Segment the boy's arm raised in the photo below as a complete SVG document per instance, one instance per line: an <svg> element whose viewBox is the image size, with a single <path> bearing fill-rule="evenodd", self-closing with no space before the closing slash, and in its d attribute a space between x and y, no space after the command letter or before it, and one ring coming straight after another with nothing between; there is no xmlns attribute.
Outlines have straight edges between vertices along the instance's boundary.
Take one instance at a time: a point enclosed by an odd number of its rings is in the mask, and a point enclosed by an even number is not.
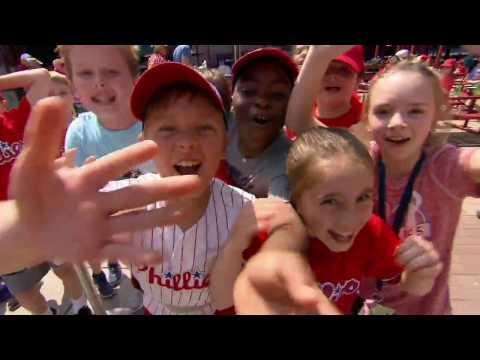
<svg viewBox="0 0 480 360"><path fill-rule="evenodd" d="M311 45L308 53L291 95L289 102L286 118L286 124L289 129L300 135L313 127L321 124L313 118L312 113L315 99L321 88L322 80L326 72L331 61L349 49L354 45Z"/></svg>
<svg viewBox="0 0 480 360"><path fill-rule="evenodd" d="M0 91L19 88L23 88L26 92L26 96L29 102L32 107L41 99L48 96L50 85L50 75L47 69L37 69L21 71L1 76L0 77Z"/></svg>

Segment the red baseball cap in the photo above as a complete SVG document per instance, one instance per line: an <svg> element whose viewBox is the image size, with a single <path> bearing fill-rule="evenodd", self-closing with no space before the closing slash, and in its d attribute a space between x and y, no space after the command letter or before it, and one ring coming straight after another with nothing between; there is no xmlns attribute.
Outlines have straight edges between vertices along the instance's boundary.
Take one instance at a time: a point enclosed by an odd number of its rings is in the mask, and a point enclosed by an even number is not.
<svg viewBox="0 0 480 360"><path fill-rule="evenodd" d="M299 71L297 64L293 60L288 53L280 49L272 47L267 47L254 50L246 54L236 61L232 69L232 82L234 87L238 79L239 74L249 66L253 62L262 59L271 59L279 62L283 66L287 73L293 85L298 75Z"/></svg>
<svg viewBox="0 0 480 360"><path fill-rule="evenodd" d="M217 89L198 72L194 69L188 66L179 63L171 62L166 62L153 67L142 74L135 84L130 101L131 109L134 116L141 121L145 121L145 113L146 107L151 98L162 89L173 84L189 84L197 88L210 98L217 108L224 114L225 111L222 99Z"/></svg>
<svg viewBox="0 0 480 360"><path fill-rule="evenodd" d="M336 60L344 63L350 66L356 73L360 73L364 71L364 49L362 45L356 45L346 52L335 59Z"/></svg>
<svg viewBox="0 0 480 360"><path fill-rule="evenodd" d="M452 68L456 67L456 63L457 63L455 59L451 58L446 60L441 64L442 69L443 68Z"/></svg>

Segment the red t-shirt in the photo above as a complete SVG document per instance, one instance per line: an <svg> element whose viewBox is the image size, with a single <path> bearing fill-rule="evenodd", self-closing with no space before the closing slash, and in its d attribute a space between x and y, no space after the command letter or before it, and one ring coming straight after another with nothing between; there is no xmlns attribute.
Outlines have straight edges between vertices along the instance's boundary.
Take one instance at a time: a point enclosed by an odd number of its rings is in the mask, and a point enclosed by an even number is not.
<svg viewBox="0 0 480 360"><path fill-rule="evenodd" d="M326 119L320 117L319 110L316 103L313 110L313 117L320 122L329 127L345 128L349 128L354 125L360 122L363 110L363 105L360 99L357 94L353 94L351 100L351 106L350 110L346 113L340 116L335 118ZM291 130L287 128L286 130L286 134L289 139L293 141L296 139L297 135Z"/></svg>
<svg viewBox="0 0 480 360"><path fill-rule="evenodd" d="M358 123L361 119L363 108L362 103L357 94L353 94L351 100L351 106L350 110L346 113L336 118L328 118L330 119L321 118L318 107L314 107L314 117L320 122L329 127L345 128L349 128L354 125Z"/></svg>
<svg viewBox="0 0 480 360"><path fill-rule="evenodd" d="M443 77L441 81L442 83L442 85L447 93L449 94L455 83L455 77L452 75L447 75Z"/></svg>
<svg viewBox="0 0 480 360"><path fill-rule="evenodd" d="M230 185L235 186L230 174L227 162L225 160L221 160L219 167L215 176L215 178L216 178L223 181L224 182L228 185Z"/></svg>
<svg viewBox="0 0 480 360"><path fill-rule="evenodd" d="M14 162L22 150L23 144L24 130L31 111L31 107L26 97L24 97L17 108L0 114L0 200L6 200L10 174Z"/></svg>
<svg viewBox="0 0 480 360"><path fill-rule="evenodd" d="M318 239L310 238L309 261L320 287L326 296L337 305L343 313L350 314L355 301L358 297L361 282L365 276L378 279L387 284L397 283L403 270L394 260L394 253L400 242L398 237L384 221L376 215L372 215L369 221L359 233L355 239L351 249L346 252L336 253L331 251ZM244 258L249 260L260 248L264 237L255 238L249 249L244 252Z"/></svg>

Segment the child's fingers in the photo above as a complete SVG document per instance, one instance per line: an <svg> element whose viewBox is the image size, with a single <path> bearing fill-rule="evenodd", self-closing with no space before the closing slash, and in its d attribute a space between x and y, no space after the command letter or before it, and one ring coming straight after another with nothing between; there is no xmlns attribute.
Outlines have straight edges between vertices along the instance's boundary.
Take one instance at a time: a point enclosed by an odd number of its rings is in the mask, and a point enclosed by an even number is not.
<svg viewBox="0 0 480 360"><path fill-rule="evenodd" d="M65 166L69 168L74 168L75 166L75 162L77 154L77 150L78 149L74 148L66 151L65 150L64 156L66 159L66 161Z"/></svg>
<svg viewBox="0 0 480 360"><path fill-rule="evenodd" d="M315 278L307 262L297 257L296 260L291 262L288 266L282 268L283 270L280 276L284 283L290 297L297 306L305 308L305 310L313 309L320 314L331 315L336 315L341 313L338 310L328 299L318 287L316 283Z"/></svg>
<svg viewBox="0 0 480 360"><path fill-rule="evenodd" d="M415 247L418 245L419 239L415 236L409 236L399 245L396 251L396 255L400 255L401 253L410 249L413 247Z"/></svg>
<svg viewBox="0 0 480 360"><path fill-rule="evenodd" d="M314 276L306 261L305 262L299 259L293 259L289 263L279 269L279 275L281 280L285 285L289 293L293 295L300 285L301 286L313 287L317 285L316 284Z"/></svg>
<svg viewBox="0 0 480 360"><path fill-rule="evenodd" d="M276 313L272 308L269 301L261 290L262 288L258 289L255 283L250 281L241 274L235 283L234 290L234 300L236 313L239 315L270 315Z"/></svg>
<svg viewBox="0 0 480 360"><path fill-rule="evenodd" d="M113 243L124 244L128 244L132 243L133 239L133 234L130 232L126 232L122 233L117 233L110 237L110 241L109 242Z"/></svg>
<svg viewBox="0 0 480 360"><path fill-rule="evenodd" d="M425 268L434 267L440 263L438 256L435 256L435 254L428 253L424 253L412 259L407 263L405 265L405 270L411 272L415 272L421 269Z"/></svg>
<svg viewBox="0 0 480 360"><path fill-rule="evenodd" d="M84 178L97 189L101 188L106 184L113 179L118 179L137 165L146 162L155 156L158 151L157 145L151 141L144 141L109 154L91 163L85 165L81 167L81 173Z"/></svg>
<svg viewBox="0 0 480 360"><path fill-rule="evenodd" d="M425 249L422 248L417 246L412 246L405 250L396 254L395 258L398 264L405 266L414 259L425 253Z"/></svg>
<svg viewBox="0 0 480 360"><path fill-rule="evenodd" d="M198 176L188 176L182 176L168 177L157 180L141 182L129 186L112 192L101 192L97 194L100 202L100 207L109 213L114 213L126 209L132 209L137 208L151 204L161 200L167 200L181 196L188 195L198 189L201 184Z"/></svg>
<svg viewBox="0 0 480 360"><path fill-rule="evenodd" d="M424 249L425 252L431 251L435 248L434 247L432 243L419 236L409 236L408 238L403 241L397 249L395 253L396 257L398 254L398 256L402 255L402 253L410 251L413 248L420 248Z"/></svg>
<svg viewBox="0 0 480 360"><path fill-rule="evenodd" d="M67 160L65 156L62 156L54 161L54 169L55 171L59 170L64 167L66 166Z"/></svg>
<svg viewBox="0 0 480 360"><path fill-rule="evenodd" d="M84 161L84 165L89 164L95 161L96 161L96 157L94 156L90 156Z"/></svg>
<svg viewBox="0 0 480 360"><path fill-rule="evenodd" d="M319 289L311 286L301 284L293 289L291 289L290 295L293 301L298 304L307 307L315 307L318 301Z"/></svg>
<svg viewBox="0 0 480 360"><path fill-rule="evenodd" d="M40 100L34 108L33 108L25 130L25 145L23 150L21 156L28 165L37 166L50 166L58 156L58 151L64 141L63 137L69 113L65 102L60 98L48 98Z"/></svg>
<svg viewBox="0 0 480 360"><path fill-rule="evenodd" d="M316 287L302 285L297 288L291 295L296 305L306 310L307 312L322 315L339 315L341 314L338 310L328 299L319 288L315 286Z"/></svg>
<svg viewBox="0 0 480 360"><path fill-rule="evenodd" d="M168 207L147 211L136 211L122 215L110 217L108 221L111 235L126 232L139 231L153 228L166 226L178 222L184 214L178 211L174 211Z"/></svg>
<svg viewBox="0 0 480 360"><path fill-rule="evenodd" d="M283 310L277 306L278 303L287 302L288 297L278 277L276 269L277 264L276 259L269 257L264 261L265 257L260 253L253 257L247 264L245 268L240 274L235 282L233 294L235 307L237 314L242 315L261 315L284 314L288 313L288 309Z"/></svg>
<svg viewBox="0 0 480 360"><path fill-rule="evenodd" d="M316 306L316 310L319 315L343 315L335 305L324 296L318 297L318 301Z"/></svg>
<svg viewBox="0 0 480 360"><path fill-rule="evenodd" d="M430 266L421 268L410 272L413 275L423 278L430 278L435 277L439 275L443 268L443 264L440 262Z"/></svg>
<svg viewBox="0 0 480 360"><path fill-rule="evenodd" d="M149 265L156 265L162 262L162 258L161 254L155 251L147 250L132 245L116 244L109 244L104 247L101 252L101 256L107 258L111 261L112 260L118 260L124 262L128 262Z"/></svg>

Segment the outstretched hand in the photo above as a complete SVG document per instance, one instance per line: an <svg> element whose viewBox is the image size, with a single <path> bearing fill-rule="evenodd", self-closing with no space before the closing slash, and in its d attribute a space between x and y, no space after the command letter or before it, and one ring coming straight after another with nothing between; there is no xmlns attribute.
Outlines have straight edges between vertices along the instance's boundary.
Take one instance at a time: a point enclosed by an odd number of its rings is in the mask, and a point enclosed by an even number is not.
<svg viewBox="0 0 480 360"><path fill-rule="evenodd" d="M69 152L62 159L56 159L70 112L65 103L59 98L48 98L38 102L32 113L26 128L24 148L14 165L11 176L10 198L15 199L15 225L18 244L32 254L34 258L41 262L55 258L70 262L77 262L102 258L117 259L139 263L157 263L162 259L158 253L136 247L119 234L169 224L178 220L181 214L172 212L168 207L148 212L143 211L112 216L121 211L138 208L160 200L165 200L184 195L196 190L200 184L197 176L172 177L133 185L129 187L108 193L99 192L109 181L117 179L136 165L151 159L157 152L157 145L150 141L145 141L116 152L78 168L71 167L74 154Z"/></svg>
<svg viewBox="0 0 480 360"><path fill-rule="evenodd" d="M234 290L234 298L236 313L242 315L285 315L304 314L341 315L339 311L326 297L316 284L313 274L307 261L299 254L281 251L261 252L250 260L237 279Z"/></svg>

